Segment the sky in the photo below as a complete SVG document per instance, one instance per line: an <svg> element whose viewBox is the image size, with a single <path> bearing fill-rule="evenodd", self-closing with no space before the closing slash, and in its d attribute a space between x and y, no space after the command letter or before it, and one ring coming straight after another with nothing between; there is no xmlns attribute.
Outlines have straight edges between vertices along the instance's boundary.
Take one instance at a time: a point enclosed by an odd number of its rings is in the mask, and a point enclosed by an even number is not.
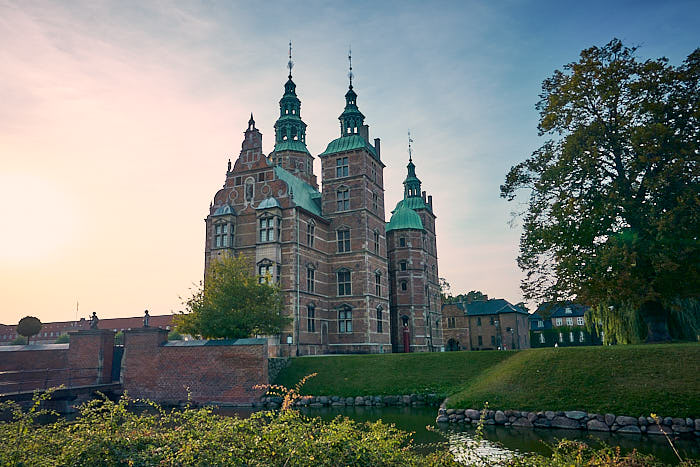
<svg viewBox="0 0 700 467"><path fill-rule="evenodd" d="M204 274L204 220L214 194L224 183L227 160L236 158L251 111L262 134L264 152L273 150L274 125L286 75L288 41L293 43L294 76L311 154L318 155L337 135L347 87L347 53L352 46L355 91L372 138L381 137L387 216L402 196L407 159L407 130L411 130L417 173L433 200L437 221L439 272L451 284L453 294L475 290L516 303L522 300L520 281L523 276L516 263L521 225L512 214L523 209L522 201L509 203L499 197L499 187L510 167L526 158L546 140L537 134L538 115L535 108L542 81L578 56L581 50L619 37L625 44L638 46L640 58L667 57L677 65L700 44L700 4L696 1L643 2L475 1L236 2L232 1L95 1L45 2L0 0L0 323L13 324L26 314L47 321L70 320L96 312L101 318L139 316L147 307L152 315L176 312Z"/></svg>

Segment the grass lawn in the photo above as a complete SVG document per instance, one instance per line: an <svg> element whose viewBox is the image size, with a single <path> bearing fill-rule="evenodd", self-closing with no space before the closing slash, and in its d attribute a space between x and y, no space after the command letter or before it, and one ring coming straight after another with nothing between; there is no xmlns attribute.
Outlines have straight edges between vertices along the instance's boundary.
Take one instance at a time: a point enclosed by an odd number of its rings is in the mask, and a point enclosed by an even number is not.
<svg viewBox="0 0 700 467"><path fill-rule="evenodd" d="M599 413L611 413L638 416L653 413L664 416L700 417L700 343L678 344L532 349L519 352L497 365L486 368L483 373L465 382L461 390L450 396L448 407L479 408L487 400L491 408L529 410L582 410Z"/></svg>
<svg viewBox="0 0 700 467"><path fill-rule="evenodd" d="M351 355L294 358L291 365L282 371L275 382L291 388L304 376L315 372L319 374L307 382L303 388L303 393L309 395L328 395L349 396L419 394L435 393L441 395L451 394L464 384L472 381L485 370L513 356L515 352L482 351L472 352Z"/></svg>
<svg viewBox="0 0 700 467"><path fill-rule="evenodd" d="M496 351L300 357L292 359L292 364L280 373L275 383L291 387L307 374L318 373L316 377L309 380L302 390L303 394L348 396L428 393L449 396L448 407L481 408L486 400L492 408L526 410L584 410L589 412L622 414L636 416L654 413L664 416L700 417L700 343L683 344L608 346L533 349L521 351Z"/></svg>

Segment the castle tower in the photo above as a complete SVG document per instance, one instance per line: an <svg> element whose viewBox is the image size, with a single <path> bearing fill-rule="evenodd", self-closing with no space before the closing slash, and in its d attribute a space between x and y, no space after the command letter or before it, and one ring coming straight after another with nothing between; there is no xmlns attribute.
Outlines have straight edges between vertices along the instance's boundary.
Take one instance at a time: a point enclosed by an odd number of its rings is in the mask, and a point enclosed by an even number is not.
<svg viewBox="0 0 700 467"><path fill-rule="evenodd" d="M443 346L440 293L438 276L435 228L435 217L432 207L432 197L426 198L426 193L421 191L421 182L416 175L415 166L412 160L410 132L409 135L409 162L407 166L407 175L404 181L404 199L399 202L393 212L390 221L386 226L389 271L391 288L391 301L390 308L392 327L391 332L393 352L432 351L440 351Z"/></svg>
<svg viewBox="0 0 700 467"><path fill-rule="evenodd" d="M329 235L329 257L331 289L329 293L329 340L334 353L366 352L377 353L390 351L390 323L388 311L389 298L384 215L383 172L384 165L381 161L379 139L375 139L374 146L369 141L369 128L364 123L364 116L357 106L357 97L352 84L352 67L350 67L350 85L345 97L345 109L339 117L341 132L340 137L330 142L324 152L320 154L323 184L322 199L322 210L325 218L330 220Z"/></svg>
<svg viewBox="0 0 700 467"><path fill-rule="evenodd" d="M301 103L296 93L296 85L292 79L291 43L290 43L288 68L289 72L288 79L284 86L285 90L279 103L280 109L280 114L274 126L275 130L275 145L274 150L269 156L270 162L274 165L282 167L297 177L305 181L314 188L318 188L316 177L313 173L313 158L306 147L306 131L307 125L302 121L300 113Z"/></svg>

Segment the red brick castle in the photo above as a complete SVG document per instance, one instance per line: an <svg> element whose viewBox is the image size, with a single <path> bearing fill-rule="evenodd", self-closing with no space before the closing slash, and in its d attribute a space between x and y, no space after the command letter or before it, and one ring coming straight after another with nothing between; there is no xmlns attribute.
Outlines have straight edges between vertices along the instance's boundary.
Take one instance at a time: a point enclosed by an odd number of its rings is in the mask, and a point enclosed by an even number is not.
<svg viewBox="0 0 700 467"><path fill-rule="evenodd" d="M443 347L435 226L432 198L422 191L413 162L409 160L403 200L398 203L389 222L385 223L383 171L379 139L369 140L369 128L357 105L357 95L353 89L351 72L345 108L340 116L340 137L330 142L320 155L322 191L313 170L313 157L306 147L306 126L300 115L301 105L292 76L290 71L280 103L280 114L275 124L275 147L269 155L262 153L262 136L251 115L238 158L233 165L229 162L224 185L215 195L206 220L205 265L223 254L245 254L254 260L256 273L277 283L283 292L285 313L294 319L281 335L270 338L271 354L276 346L278 355L308 355L334 353L372 353L418 351L440 351Z"/></svg>

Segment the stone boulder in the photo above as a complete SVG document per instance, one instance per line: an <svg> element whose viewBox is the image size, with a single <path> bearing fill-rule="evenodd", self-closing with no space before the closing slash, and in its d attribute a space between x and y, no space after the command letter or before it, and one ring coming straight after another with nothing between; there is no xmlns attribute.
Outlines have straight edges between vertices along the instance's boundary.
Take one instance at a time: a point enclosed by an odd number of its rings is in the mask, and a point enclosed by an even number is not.
<svg viewBox="0 0 700 467"><path fill-rule="evenodd" d="M551 420L551 425L553 428L574 429L580 429L580 425L578 421L570 419L564 416L556 416Z"/></svg>
<svg viewBox="0 0 700 467"><path fill-rule="evenodd" d="M604 431L609 432L610 430L609 426L604 422L596 419L592 419L587 422L587 429L593 431Z"/></svg>
<svg viewBox="0 0 700 467"><path fill-rule="evenodd" d="M507 418L504 413L500 410L497 410L494 415L494 419L497 424L503 424L506 422Z"/></svg>
<svg viewBox="0 0 700 467"><path fill-rule="evenodd" d="M634 417L626 416L617 416L614 422L621 426L625 426L632 425L636 426L638 423L638 419Z"/></svg>
<svg viewBox="0 0 700 467"><path fill-rule="evenodd" d="M580 420L586 417L587 416L586 412L580 411L565 411L564 413L566 417L575 420Z"/></svg>
<svg viewBox="0 0 700 467"><path fill-rule="evenodd" d="M512 427L531 427L534 425L526 418L521 417L512 422Z"/></svg>
<svg viewBox="0 0 700 467"><path fill-rule="evenodd" d="M651 425L647 427L647 434L650 435L655 435L672 434L672 430L670 427L664 426L655 425Z"/></svg>
<svg viewBox="0 0 700 467"><path fill-rule="evenodd" d="M465 416L466 416L473 420L478 420L480 417L480 413L478 410L472 409L469 409L465 410Z"/></svg>
<svg viewBox="0 0 700 467"><path fill-rule="evenodd" d="M555 412L551 411L545 411L545 416L548 420L552 420L555 416L556 415Z"/></svg>
<svg viewBox="0 0 700 467"><path fill-rule="evenodd" d="M609 426L612 426L615 422L616 418L614 414L608 414L605 414L604 419L605 423Z"/></svg>

